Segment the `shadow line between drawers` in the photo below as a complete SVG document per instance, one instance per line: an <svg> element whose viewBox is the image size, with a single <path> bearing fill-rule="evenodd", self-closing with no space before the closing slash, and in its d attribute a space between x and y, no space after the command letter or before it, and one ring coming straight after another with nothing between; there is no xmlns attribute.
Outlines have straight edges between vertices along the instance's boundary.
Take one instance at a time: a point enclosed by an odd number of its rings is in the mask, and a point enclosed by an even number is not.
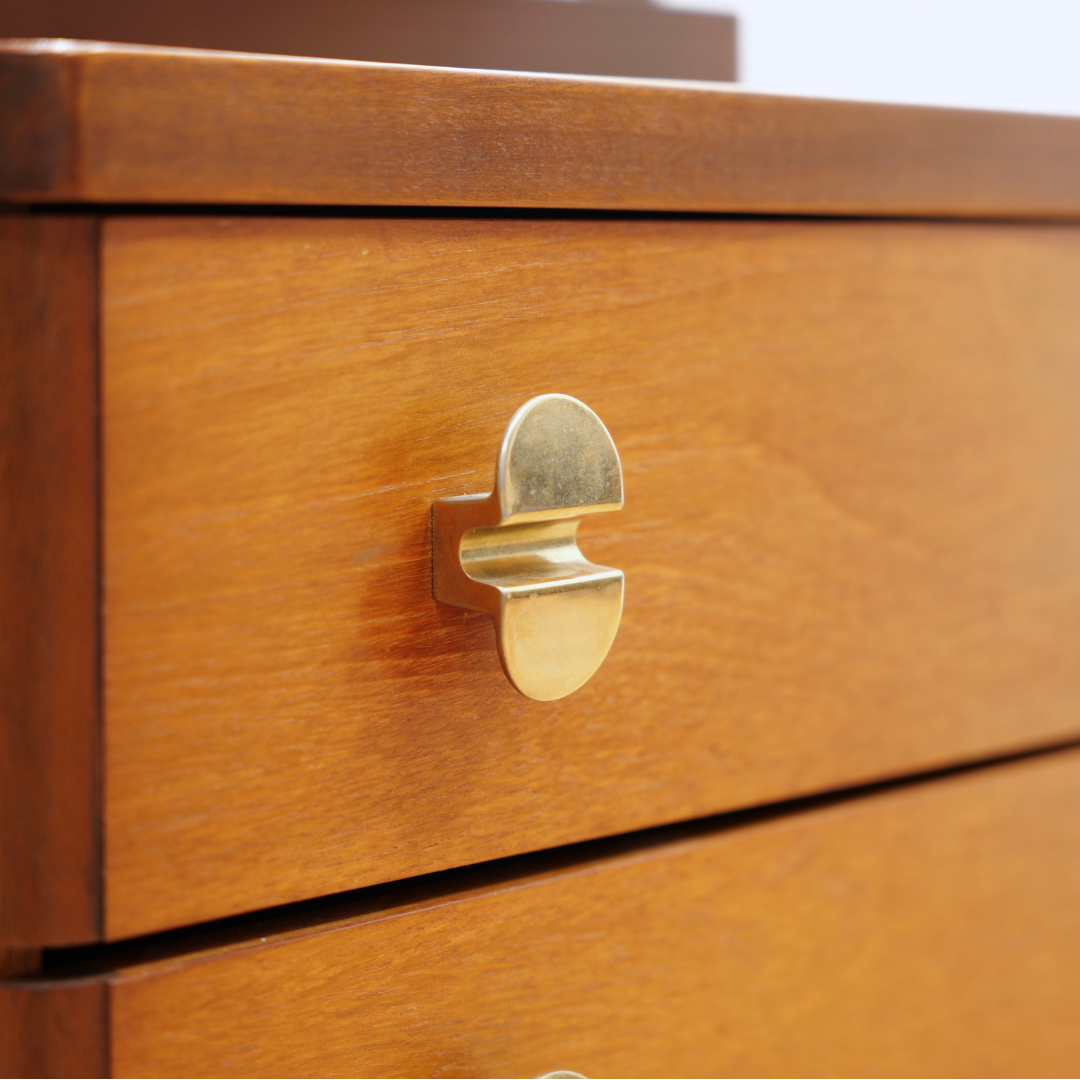
<svg viewBox="0 0 1080 1080"><path fill-rule="evenodd" d="M312 928L329 929L375 917L389 917L419 908L460 900L480 892L523 885L531 881L648 851L659 846L706 837L759 823L860 800L961 775L992 770L1020 762L1080 748L1080 739L1072 739L999 756L946 767L914 775L887 779L690 820L432 873L403 881L372 886L133 939L93 945L43 950L41 971L25 980L34 982L89 978L126 968L278 941L301 935Z"/></svg>
<svg viewBox="0 0 1080 1080"><path fill-rule="evenodd" d="M205 203L56 203L31 203L17 211L38 216L95 215L102 217L160 217L313 218L350 219L381 218L581 221L736 221L759 222L795 221L833 223L838 221L948 224L952 225L1015 224L1027 227L1041 224L1055 228L1079 222L1075 215L965 214L841 212L761 212L560 208L526 207L388 205L374 204L356 205Z"/></svg>

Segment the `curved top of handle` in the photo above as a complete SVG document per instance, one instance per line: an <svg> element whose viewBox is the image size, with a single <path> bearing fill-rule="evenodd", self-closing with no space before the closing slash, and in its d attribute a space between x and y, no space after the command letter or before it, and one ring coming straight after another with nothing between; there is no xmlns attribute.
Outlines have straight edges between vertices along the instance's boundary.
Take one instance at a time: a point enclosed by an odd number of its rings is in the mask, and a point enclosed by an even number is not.
<svg viewBox="0 0 1080 1080"><path fill-rule="evenodd" d="M527 401L510 420L500 448L496 473L496 485L502 524L552 519L620 509L623 504L623 484L621 464L612 438L598 416L579 400L563 394L546 394Z"/></svg>

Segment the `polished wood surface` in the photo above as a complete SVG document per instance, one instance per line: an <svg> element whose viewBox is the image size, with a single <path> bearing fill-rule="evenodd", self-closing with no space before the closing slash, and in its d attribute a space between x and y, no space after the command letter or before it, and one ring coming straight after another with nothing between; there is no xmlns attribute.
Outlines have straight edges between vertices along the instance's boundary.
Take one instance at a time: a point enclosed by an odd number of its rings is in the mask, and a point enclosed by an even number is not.
<svg viewBox="0 0 1080 1080"><path fill-rule="evenodd" d="M100 930L98 723L97 224L82 217L55 218L0 215L0 945L59 945L95 938Z"/></svg>
<svg viewBox="0 0 1080 1080"><path fill-rule="evenodd" d="M111 1075L108 1055L107 988L99 981L70 980L62 983L39 982L32 986L13 983L0 983L0 1074L7 1077L102 1077Z"/></svg>
<svg viewBox="0 0 1080 1080"><path fill-rule="evenodd" d="M1027 217L1080 217L1080 119L788 98L742 92L716 84L654 84L400 67L189 51L71 44L7 44L0 54L0 199L60 201L527 207L772 213Z"/></svg>
<svg viewBox="0 0 1080 1080"><path fill-rule="evenodd" d="M1080 229L920 223L119 217L104 226L106 936L123 937L440 869L1077 736L1080 562ZM429 508L437 497L489 491L499 437L511 413L531 395L565 391L592 406L611 431L624 463L626 508L583 526L585 556L627 572L624 622L604 667L574 696L544 705L517 696L500 671L488 618L435 603L430 590Z"/></svg>
<svg viewBox="0 0 1080 1080"><path fill-rule="evenodd" d="M134 4L127 0L34 0L0 0L0 38L67 38L409 64L640 77L724 80L735 79L735 20L731 15L663 9L647 2L553 3L548 0L239 0L187 0L182 4Z"/></svg>
<svg viewBox="0 0 1080 1080"><path fill-rule="evenodd" d="M461 874L455 888L410 901L408 892L296 929L254 926L248 937L106 972L113 1076L530 1076L568 1067L590 1076L1072 1076L1080 1065L1080 992L1075 975L1080 959L1080 755L1072 751L653 846L646 846L472 888Z"/></svg>

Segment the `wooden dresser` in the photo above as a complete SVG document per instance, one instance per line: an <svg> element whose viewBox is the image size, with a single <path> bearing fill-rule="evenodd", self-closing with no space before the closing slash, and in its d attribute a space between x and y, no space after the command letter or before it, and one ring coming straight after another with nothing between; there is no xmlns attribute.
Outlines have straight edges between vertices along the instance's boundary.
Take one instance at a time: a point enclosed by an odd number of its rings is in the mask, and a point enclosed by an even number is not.
<svg viewBox="0 0 1080 1080"><path fill-rule="evenodd" d="M531 1077L562 1069L603 1076L1061 1076L1080 1070L1080 148L1080 120L778 98L713 85L505 74L62 42L10 42L0 48L0 946L0 1073L12 1076L218 1076ZM552 702L519 695L501 670L492 619L433 599L431 507L440 498L490 492L501 433L522 403L545 393L571 394L600 416L621 458L626 506L583 522L584 554L625 574L623 621L605 662L582 689Z"/></svg>

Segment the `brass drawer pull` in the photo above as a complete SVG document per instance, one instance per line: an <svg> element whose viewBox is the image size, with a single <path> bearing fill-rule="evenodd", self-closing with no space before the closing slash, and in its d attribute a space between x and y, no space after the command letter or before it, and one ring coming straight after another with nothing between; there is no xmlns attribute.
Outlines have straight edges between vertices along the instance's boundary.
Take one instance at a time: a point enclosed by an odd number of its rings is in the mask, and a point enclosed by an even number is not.
<svg viewBox="0 0 1080 1080"><path fill-rule="evenodd" d="M494 621L500 659L508 679L523 694L537 700L554 700L577 690L593 675L609 651L621 619L624 585L623 571L590 563L577 547L576 534L583 515L621 509L623 502L622 466L610 435L596 414L580 401L566 395L550 394L531 399L513 415L504 433L498 455L494 490L490 494L445 498L433 504L433 590L436 600L489 614Z"/></svg>

